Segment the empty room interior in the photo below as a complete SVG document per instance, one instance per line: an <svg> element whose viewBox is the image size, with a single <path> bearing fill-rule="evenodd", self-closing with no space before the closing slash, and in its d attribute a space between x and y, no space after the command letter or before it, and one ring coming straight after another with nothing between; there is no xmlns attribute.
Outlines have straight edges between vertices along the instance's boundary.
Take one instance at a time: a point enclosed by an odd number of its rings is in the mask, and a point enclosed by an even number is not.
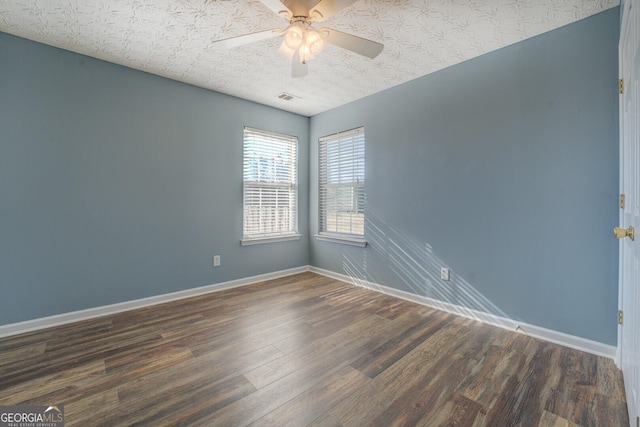
<svg viewBox="0 0 640 427"><path fill-rule="evenodd" d="M0 412L18 418L29 408L43 408L69 426L163 425L386 426L639 426L640 326L633 228L638 211L638 96L637 0L520 1L384 0L182 0L0 1Z"/></svg>

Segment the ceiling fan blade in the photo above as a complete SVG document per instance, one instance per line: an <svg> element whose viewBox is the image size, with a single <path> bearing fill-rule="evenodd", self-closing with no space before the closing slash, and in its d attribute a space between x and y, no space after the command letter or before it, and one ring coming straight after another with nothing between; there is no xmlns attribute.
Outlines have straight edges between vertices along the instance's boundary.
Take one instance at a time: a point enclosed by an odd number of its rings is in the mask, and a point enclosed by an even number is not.
<svg viewBox="0 0 640 427"><path fill-rule="evenodd" d="M308 73L308 68L307 64L300 61L299 50L295 50L292 61L292 78L305 77Z"/></svg>
<svg viewBox="0 0 640 427"><path fill-rule="evenodd" d="M267 39L278 36L282 35L282 30L278 29L273 29L242 35L220 40L213 41L213 47L216 48L224 49L236 47L255 42Z"/></svg>
<svg viewBox="0 0 640 427"><path fill-rule="evenodd" d="M367 39L334 30L322 28L319 32L328 34L325 40L328 43L343 48L372 59L376 57L383 49L384 45Z"/></svg>
<svg viewBox="0 0 640 427"><path fill-rule="evenodd" d="M310 11L309 16L313 17L314 21L322 21L328 18L337 12L349 6L358 0L320 0L320 2L313 7ZM318 11L320 15L313 13Z"/></svg>
<svg viewBox="0 0 640 427"><path fill-rule="evenodd" d="M291 14L291 10L284 4L279 0L259 0L260 2L275 13L279 15L284 14Z"/></svg>

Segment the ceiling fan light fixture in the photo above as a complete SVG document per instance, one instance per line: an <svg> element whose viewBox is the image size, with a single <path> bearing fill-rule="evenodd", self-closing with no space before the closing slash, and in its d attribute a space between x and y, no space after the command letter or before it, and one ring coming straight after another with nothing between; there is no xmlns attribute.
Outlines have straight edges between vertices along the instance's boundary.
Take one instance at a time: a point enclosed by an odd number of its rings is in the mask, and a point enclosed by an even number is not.
<svg viewBox="0 0 640 427"><path fill-rule="evenodd" d="M324 38L322 36L319 32L312 28L310 28L305 32L303 45L307 48L309 53L312 55L318 54L324 50L325 44Z"/></svg>
<svg viewBox="0 0 640 427"><path fill-rule="evenodd" d="M323 51L325 47L325 40L327 36L324 32L316 30L310 26L308 22L302 21L298 21L293 23L285 30L283 40L279 50L282 55L292 60L296 51L300 61L304 63L315 58L315 56Z"/></svg>
<svg viewBox="0 0 640 427"><path fill-rule="evenodd" d="M294 50L300 47L304 40L305 36L305 30L304 25L300 22L296 22L289 27L286 31L284 36L283 43L288 48Z"/></svg>

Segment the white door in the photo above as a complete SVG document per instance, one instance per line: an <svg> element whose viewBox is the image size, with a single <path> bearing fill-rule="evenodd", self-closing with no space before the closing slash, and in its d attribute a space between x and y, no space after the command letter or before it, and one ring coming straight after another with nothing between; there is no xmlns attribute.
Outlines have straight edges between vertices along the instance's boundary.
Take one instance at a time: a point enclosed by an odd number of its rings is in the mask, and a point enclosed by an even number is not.
<svg viewBox="0 0 640 427"><path fill-rule="evenodd" d="M640 406L640 245L640 120L637 116L640 112L640 84L639 80L640 68L640 0L627 0L624 4L622 27L619 49L621 79L623 79L623 92L620 96L620 181L621 193L625 195L625 206L620 211L620 228L635 227L635 241L626 236L620 239L619 306L623 313L623 323L619 328L619 335L620 365L624 376L630 422L631 426L637 426Z"/></svg>

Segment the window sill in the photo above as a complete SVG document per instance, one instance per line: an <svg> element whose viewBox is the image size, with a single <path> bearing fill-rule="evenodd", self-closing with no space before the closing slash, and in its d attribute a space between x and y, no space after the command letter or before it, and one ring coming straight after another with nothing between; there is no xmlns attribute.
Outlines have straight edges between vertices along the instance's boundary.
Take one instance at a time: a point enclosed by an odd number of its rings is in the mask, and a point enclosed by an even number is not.
<svg viewBox="0 0 640 427"><path fill-rule="evenodd" d="M243 246L247 246L261 244L270 243L274 243L287 241L298 240L301 238L301 234L294 234L290 235L287 235L271 237L252 238L246 239L242 239L240 243Z"/></svg>
<svg viewBox="0 0 640 427"><path fill-rule="evenodd" d="M335 236L316 234L315 236L317 240L325 241L334 243L338 243L348 245L362 247L366 247L369 243L363 239L345 237L339 236Z"/></svg>

